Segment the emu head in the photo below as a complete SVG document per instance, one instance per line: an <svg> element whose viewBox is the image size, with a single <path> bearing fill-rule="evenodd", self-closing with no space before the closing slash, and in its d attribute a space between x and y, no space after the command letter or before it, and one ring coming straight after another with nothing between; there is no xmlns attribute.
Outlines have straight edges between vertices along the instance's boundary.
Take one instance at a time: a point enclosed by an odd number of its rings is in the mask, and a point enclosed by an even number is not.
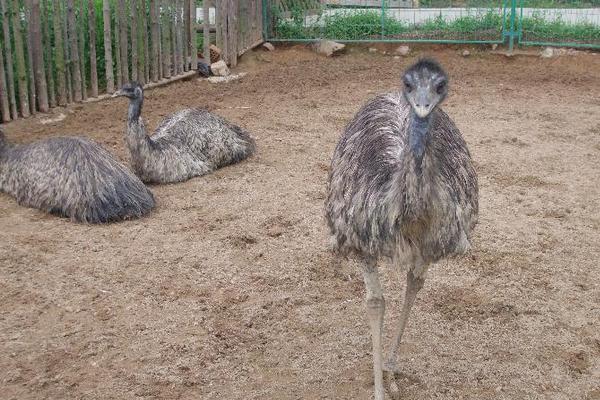
<svg viewBox="0 0 600 400"><path fill-rule="evenodd" d="M137 82L131 82L125 84L121 89L114 93L112 97L124 96L130 99L130 100L134 100L143 99L143 89L141 85Z"/></svg>
<svg viewBox="0 0 600 400"><path fill-rule="evenodd" d="M409 67L402 76L402 80L404 85L403 90L404 97L413 109L418 117L425 118L443 101L447 94L448 90L448 76L441 66L436 61L429 59L421 59L416 63Z"/></svg>

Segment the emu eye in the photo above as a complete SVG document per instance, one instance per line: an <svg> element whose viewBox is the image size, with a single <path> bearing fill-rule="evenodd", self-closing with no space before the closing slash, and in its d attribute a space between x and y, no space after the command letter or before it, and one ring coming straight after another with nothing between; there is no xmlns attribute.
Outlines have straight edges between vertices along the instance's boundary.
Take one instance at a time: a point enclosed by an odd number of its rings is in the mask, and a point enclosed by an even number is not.
<svg viewBox="0 0 600 400"><path fill-rule="evenodd" d="M437 93L440 94L445 90L446 86L446 81L439 83L436 88Z"/></svg>
<svg viewBox="0 0 600 400"><path fill-rule="evenodd" d="M405 87L408 93L411 93L413 91L413 87L410 83L404 82Z"/></svg>

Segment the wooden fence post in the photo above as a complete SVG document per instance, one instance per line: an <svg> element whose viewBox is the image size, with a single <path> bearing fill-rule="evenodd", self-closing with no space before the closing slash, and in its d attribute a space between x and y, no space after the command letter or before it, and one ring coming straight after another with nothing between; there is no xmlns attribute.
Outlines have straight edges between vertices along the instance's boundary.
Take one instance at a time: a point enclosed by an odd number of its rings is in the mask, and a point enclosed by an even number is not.
<svg viewBox="0 0 600 400"><path fill-rule="evenodd" d="M10 107L8 99L7 88L7 84L4 66L4 52L2 48L0 48L0 110L3 122L7 122L11 120L10 111Z"/></svg>
<svg viewBox="0 0 600 400"><path fill-rule="evenodd" d="M98 97L98 79L97 66L96 43L96 17L94 0L88 0L88 20L89 30L90 64L90 74L91 96L94 97Z"/></svg>
<svg viewBox="0 0 600 400"><path fill-rule="evenodd" d="M53 72L52 53L52 48L50 30L51 12L50 14L49 0L43 0L42 5L42 10L43 36L44 40L43 44L44 50L44 58L46 70L46 78L48 86L48 91L49 107L51 108L56 107L56 99L55 84Z"/></svg>
<svg viewBox="0 0 600 400"><path fill-rule="evenodd" d="M106 84L106 91L110 94L114 92L113 58L112 50L111 31L111 26L112 22L111 17L110 0L103 0L103 20L104 28L103 26L104 44L105 70Z"/></svg>
<svg viewBox="0 0 600 400"><path fill-rule="evenodd" d="M82 90L81 68L79 55L77 25L75 17L74 0L67 0L68 35L70 45L72 86L73 96L75 102L82 102Z"/></svg>
<svg viewBox="0 0 600 400"><path fill-rule="evenodd" d="M127 83L130 79L128 62L128 44L127 39L128 37L126 16L127 12L126 4L125 0L119 0L118 5L117 11L119 16L119 28L120 50L120 62L122 71L121 75L123 84Z"/></svg>
<svg viewBox="0 0 600 400"><path fill-rule="evenodd" d="M49 108L48 97L48 90L45 72L44 57L44 53L42 43L41 16L40 11L40 0L32 0L31 5L31 9L30 20L32 57L33 70L35 78L35 86L38 109L41 112L48 112Z"/></svg>
<svg viewBox="0 0 600 400"><path fill-rule="evenodd" d="M150 0L150 14L151 36L151 50L152 54L150 66L150 72L151 78L153 82L157 82L159 78L159 66L160 62L159 55L159 26L157 12L158 12L156 0Z"/></svg>
<svg viewBox="0 0 600 400"><path fill-rule="evenodd" d="M15 50L16 66L16 75L18 86L20 110L22 116L26 117L30 116L27 82L27 75L23 45L22 29L20 17L20 9L18 0L13 0L12 5L12 10L11 14L13 27L13 34Z"/></svg>

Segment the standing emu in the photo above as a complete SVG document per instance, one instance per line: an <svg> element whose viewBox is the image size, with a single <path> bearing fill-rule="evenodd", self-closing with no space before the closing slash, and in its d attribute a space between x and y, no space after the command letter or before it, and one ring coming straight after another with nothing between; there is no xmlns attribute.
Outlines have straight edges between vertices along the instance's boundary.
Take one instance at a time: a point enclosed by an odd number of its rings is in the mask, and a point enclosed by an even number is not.
<svg viewBox="0 0 600 400"><path fill-rule="evenodd" d="M83 137L61 137L48 139L25 145L10 144L0 129L0 190L15 197L19 205L35 208L80 222L91 223L103 223L141 217L155 207L154 196L137 177L124 166L114 159L112 155L97 144Z"/></svg>
<svg viewBox="0 0 600 400"><path fill-rule="evenodd" d="M367 303L367 314L372 335L376 400L384 400L383 371L397 372L396 355L408 317L418 291L422 288L429 265L447 257L464 253L469 249L471 233L477 221L478 205L478 182L467 146L459 131L445 112L437 107L446 97L448 89L448 77L440 65L432 60L423 59L408 68L402 78L404 86L402 91L378 96L366 104L348 125L335 150L331 167L326 204L326 216L336 250L343 255L355 254L363 261ZM377 270L377 260L382 257L389 257L396 263L406 265L408 270L405 298L399 325L389 356L384 364L382 350L382 333L385 304Z"/></svg>
<svg viewBox="0 0 600 400"><path fill-rule="evenodd" d="M130 150L134 172L145 182L158 183L182 182L196 176L201 176L224 166L236 163L250 156L255 150L255 142L246 131L205 110L197 109L187 109L181 110L165 118L151 137L147 135L141 116L144 97L142 86L134 82L125 85L113 96L124 96L130 99L128 114L126 142Z"/></svg>

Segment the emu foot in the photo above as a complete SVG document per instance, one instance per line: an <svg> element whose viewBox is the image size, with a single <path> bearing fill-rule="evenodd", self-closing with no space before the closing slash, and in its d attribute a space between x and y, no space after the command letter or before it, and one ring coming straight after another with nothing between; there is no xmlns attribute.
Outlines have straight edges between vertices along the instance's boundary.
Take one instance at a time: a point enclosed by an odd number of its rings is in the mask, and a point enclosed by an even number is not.
<svg viewBox="0 0 600 400"><path fill-rule="evenodd" d="M415 390L415 385L421 385L422 383L420 379L405 372L401 372L396 363L387 361L389 362L384 363L383 369L384 373L384 387L390 398L394 400L399 400L404 397L405 397Z"/></svg>

